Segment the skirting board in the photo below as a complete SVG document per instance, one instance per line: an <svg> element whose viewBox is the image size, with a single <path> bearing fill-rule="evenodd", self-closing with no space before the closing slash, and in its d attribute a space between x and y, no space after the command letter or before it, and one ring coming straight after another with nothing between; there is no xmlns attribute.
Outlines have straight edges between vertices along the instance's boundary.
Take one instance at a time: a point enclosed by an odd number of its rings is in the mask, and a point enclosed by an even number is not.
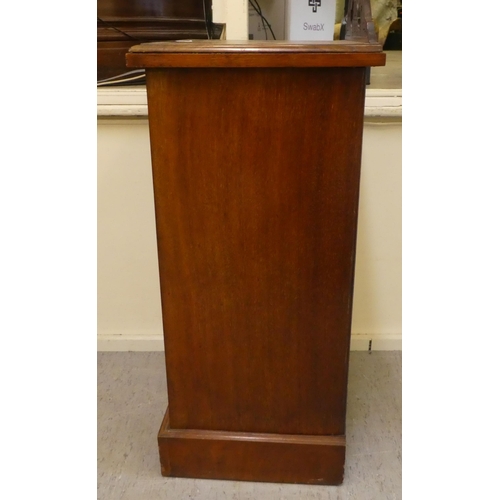
<svg viewBox="0 0 500 500"><path fill-rule="evenodd" d="M97 350L105 352L141 351L164 351L164 344L162 334L150 334L146 335L142 334L114 334L98 334L97 339ZM402 350L402 334L352 334L350 347L352 351L387 351Z"/></svg>

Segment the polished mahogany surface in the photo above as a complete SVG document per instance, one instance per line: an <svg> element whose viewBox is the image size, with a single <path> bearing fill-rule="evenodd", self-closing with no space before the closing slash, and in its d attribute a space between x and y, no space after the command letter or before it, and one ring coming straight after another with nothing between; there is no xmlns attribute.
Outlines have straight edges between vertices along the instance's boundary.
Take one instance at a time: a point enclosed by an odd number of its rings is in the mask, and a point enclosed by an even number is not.
<svg viewBox="0 0 500 500"><path fill-rule="evenodd" d="M363 69L236 69L221 69L150 71L147 76L153 151L155 197L166 347L171 426L178 428L317 434L342 434L344 430L345 398L355 238L361 138L364 88ZM353 107L358 116L353 120Z"/></svg>
<svg viewBox="0 0 500 500"><path fill-rule="evenodd" d="M365 88L366 64L383 64L384 56L379 45L350 43L312 44L207 42L162 43L133 48L127 56L129 67L146 67L152 162L169 407L158 437L163 474L190 477L335 484L342 482L345 453L345 420Z"/></svg>

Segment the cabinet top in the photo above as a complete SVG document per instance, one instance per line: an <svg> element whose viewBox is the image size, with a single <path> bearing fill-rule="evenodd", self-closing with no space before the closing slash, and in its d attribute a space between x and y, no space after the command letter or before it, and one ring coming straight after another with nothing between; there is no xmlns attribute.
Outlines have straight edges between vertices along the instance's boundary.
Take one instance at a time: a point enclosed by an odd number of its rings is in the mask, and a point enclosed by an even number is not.
<svg viewBox="0 0 500 500"><path fill-rule="evenodd" d="M237 41L215 40L181 40L177 41L145 43L131 47L127 55L127 66L147 68L160 67L304 67L379 66L385 65L385 55L380 44L376 43L348 41L316 42L272 41Z"/></svg>

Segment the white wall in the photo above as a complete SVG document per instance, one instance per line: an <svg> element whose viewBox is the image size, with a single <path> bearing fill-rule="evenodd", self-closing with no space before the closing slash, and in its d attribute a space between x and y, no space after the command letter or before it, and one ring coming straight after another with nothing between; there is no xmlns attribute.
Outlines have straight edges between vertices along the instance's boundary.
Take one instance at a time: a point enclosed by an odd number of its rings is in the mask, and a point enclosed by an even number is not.
<svg viewBox="0 0 500 500"><path fill-rule="evenodd" d="M248 39L248 0L213 0L213 21L216 23L226 24L226 40L244 40Z"/></svg>
<svg viewBox="0 0 500 500"><path fill-rule="evenodd" d="M139 339L138 350L151 347L146 339L154 338L153 347L157 348L162 345L157 339L162 332L153 198L148 123L145 119L124 119L118 120L98 119L98 222L98 336L100 348L108 344L103 339L112 339L109 347L113 349L127 348L134 349L134 339ZM122 339L127 339L128 344L119 345Z"/></svg>
<svg viewBox="0 0 500 500"><path fill-rule="evenodd" d="M157 350L163 348L158 272L157 261L148 123L146 118L98 118L98 348L102 350ZM372 349L401 349L401 313L401 120L389 121L373 118L365 123L363 151L353 322L352 349L366 349L372 339Z"/></svg>
<svg viewBox="0 0 500 500"><path fill-rule="evenodd" d="M402 320L402 226L402 201L401 197L402 175L401 163L402 153L402 122L386 122L374 120L365 122L364 132L358 227L358 231L352 330L357 335L355 341L361 341L363 335L373 340L373 348L393 348L401 344Z"/></svg>

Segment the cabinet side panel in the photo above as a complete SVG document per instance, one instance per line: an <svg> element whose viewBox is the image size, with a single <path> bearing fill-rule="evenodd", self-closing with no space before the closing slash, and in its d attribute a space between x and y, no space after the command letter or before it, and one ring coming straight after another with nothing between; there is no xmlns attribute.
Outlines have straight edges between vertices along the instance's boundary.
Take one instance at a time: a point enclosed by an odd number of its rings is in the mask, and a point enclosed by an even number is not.
<svg viewBox="0 0 500 500"><path fill-rule="evenodd" d="M344 434L346 394L364 97L364 68L208 69L148 69L148 94L153 171L171 428L299 434Z"/></svg>

